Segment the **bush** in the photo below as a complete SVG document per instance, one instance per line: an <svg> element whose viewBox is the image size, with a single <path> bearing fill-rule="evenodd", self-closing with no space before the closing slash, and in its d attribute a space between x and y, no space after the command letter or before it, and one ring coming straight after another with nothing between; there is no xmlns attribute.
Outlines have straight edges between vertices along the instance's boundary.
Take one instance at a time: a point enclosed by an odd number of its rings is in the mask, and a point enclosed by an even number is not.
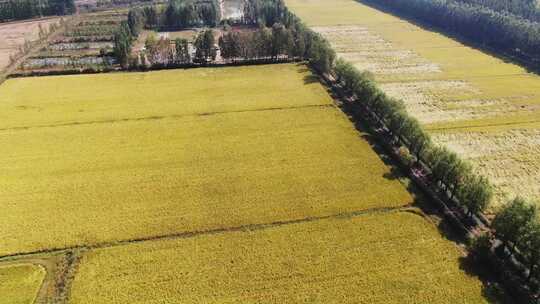
<svg viewBox="0 0 540 304"><path fill-rule="evenodd" d="M468 245L469 255L474 261L485 264L489 264L491 260L490 258L491 254L491 250L492 244L489 234L485 233L472 239Z"/></svg>

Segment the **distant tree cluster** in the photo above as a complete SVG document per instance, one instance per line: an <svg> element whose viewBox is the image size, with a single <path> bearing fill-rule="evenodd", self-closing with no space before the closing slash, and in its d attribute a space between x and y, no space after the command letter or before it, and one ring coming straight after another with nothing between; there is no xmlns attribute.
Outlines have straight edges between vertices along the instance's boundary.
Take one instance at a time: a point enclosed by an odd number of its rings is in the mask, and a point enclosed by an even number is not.
<svg viewBox="0 0 540 304"><path fill-rule="evenodd" d="M280 57L293 58L304 58L306 55L306 41L305 32L299 32L294 28L288 28L280 23L276 23L270 28L262 26L255 31L240 31L228 30L219 38L219 45L222 57L227 60L234 61L239 59L243 60L262 59L276 59Z"/></svg>
<svg viewBox="0 0 540 304"><path fill-rule="evenodd" d="M168 28L177 29L205 26L214 27L219 24L221 16L220 6L217 0L207 0L203 1L199 0L170 0L164 12L163 19L163 26Z"/></svg>
<svg viewBox="0 0 540 304"><path fill-rule="evenodd" d="M14 20L20 20L46 16L59 15L64 15L73 14L76 10L74 0L5 0L0 2L0 22L4 22Z"/></svg>
<svg viewBox="0 0 540 304"><path fill-rule="evenodd" d="M143 28L152 29L159 29L176 30L194 27L214 27L219 25L221 15L219 3L215 0L170 0L165 7L157 6L156 5L143 7L137 7L130 9L129 13L130 27L135 28L139 30Z"/></svg>
<svg viewBox="0 0 540 304"><path fill-rule="evenodd" d="M282 0L248 0L246 6L249 13L249 23L259 26L255 31L237 31L226 25L223 34L219 39L215 38L213 31L209 29L201 31L193 44L194 54L190 54L188 41L172 41L165 39L147 41L147 56L137 59L139 64L161 65L195 63L208 63L216 60L218 48L223 60L231 62L242 60L280 60L285 58L306 59L318 70L324 73L329 72L336 56L329 43L318 34L306 27L298 18L288 11ZM117 58L122 63L128 63L129 59L125 57L129 41L138 35L143 28L159 28L167 11L163 14L155 7L134 8L129 11L127 24L131 38L124 28L116 34L119 47L114 48L119 50ZM178 25L190 23L183 18L191 18L184 14L177 14L173 22ZM192 5L192 1L186 2L168 5ZM199 5L213 3L198 1Z"/></svg>
<svg viewBox="0 0 540 304"><path fill-rule="evenodd" d="M457 33L478 43L487 45L502 52L509 53L529 59L540 59L540 23L535 22L505 11L498 11L486 6L472 4L476 2L482 3L484 1L478 0L366 0L377 5L382 5L398 11L407 16L415 18L449 31ZM488 2L496 4L495 0ZM509 0L500 0L501 3Z"/></svg>
<svg viewBox="0 0 540 304"><path fill-rule="evenodd" d="M540 21L540 13L538 9L538 5L537 0L452 0L458 2L481 6L489 8L499 12L506 12L514 14L530 20L536 21Z"/></svg>
<svg viewBox="0 0 540 304"><path fill-rule="evenodd" d="M150 35L145 42L145 52L141 52L138 57L132 58L130 64L133 67L143 67L157 65L165 66L170 65L179 65L190 64L192 61L188 40L179 38L172 41L167 38L163 38L157 39L155 35Z"/></svg>

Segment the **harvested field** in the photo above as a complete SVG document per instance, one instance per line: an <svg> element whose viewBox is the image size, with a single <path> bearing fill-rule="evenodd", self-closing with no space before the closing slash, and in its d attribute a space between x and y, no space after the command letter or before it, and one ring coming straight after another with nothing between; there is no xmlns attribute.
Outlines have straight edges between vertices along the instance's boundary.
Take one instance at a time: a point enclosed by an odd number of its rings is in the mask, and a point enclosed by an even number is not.
<svg viewBox="0 0 540 304"><path fill-rule="evenodd" d="M4 217L0 224L0 255L81 245L91 245L158 236L307 218L377 208L402 206L411 203L411 197L339 110L333 107L330 98L318 82L306 81L311 76L303 65L274 65L253 67L164 71L160 72L18 79L9 80L0 89L3 120L0 135L0 144L9 147L0 159L2 189L0 195Z"/></svg>
<svg viewBox="0 0 540 304"><path fill-rule="evenodd" d="M486 131L466 131L433 133L436 141L446 145L475 164L479 171L485 176L489 177L493 184L503 190L496 194L502 197L496 197L497 201L505 201L512 198L505 194L513 192L525 197L536 197L540 190L540 129L527 128L496 131L485 127Z"/></svg>
<svg viewBox="0 0 540 304"><path fill-rule="evenodd" d="M0 266L0 302L8 304L33 304L45 276L45 270L40 266L28 264L21 264L19 265Z"/></svg>
<svg viewBox="0 0 540 304"><path fill-rule="evenodd" d="M46 18L37 20L5 23L0 24L0 71L4 70L10 63L10 56L18 53L20 48L25 44L25 41L36 41L39 37L39 31L40 25L44 30L48 30L50 25L59 22L60 18Z"/></svg>
<svg viewBox="0 0 540 304"><path fill-rule="evenodd" d="M516 154L523 150L529 155L540 148L533 137L523 148L514 146L516 142L508 134L527 132L537 133L532 125L540 121L540 76L528 73L525 69L458 42L439 33L427 30L411 23L353 0L339 0L330 2L322 0L286 0L289 7L316 30L326 36L338 51L339 55L355 64L358 68L371 71L384 90L390 95L404 100L410 112L418 118L435 136L438 143L451 143L451 147L464 152L463 156L471 160L478 170L493 178L497 187L494 208L504 202L506 197L512 197L518 194L527 194L534 198L540 199L537 170L540 165L540 158ZM483 142L501 145L496 161L490 160L494 165L485 164L491 154L476 155L485 148L470 144ZM470 135L483 127L492 128L484 140L479 141L478 134ZM475 156L471 157L464 150L474 150ZM534 130L522 131L525 123ZM451 132L451 141L444 136L444 132Z"/></svg>
<svg viewBox="0 0 540 304"><path fill-rule="evenodd" d="M407 212L390 212L346 218L331 219L267 228L263 230L223 233L176 240L153 241L92 251L83 256L72 290L72 304L92 303L277 303L488 303L482 295L482 283L459 269L461 254L455 246L441 237L434 226L418 215Z"/></svg>

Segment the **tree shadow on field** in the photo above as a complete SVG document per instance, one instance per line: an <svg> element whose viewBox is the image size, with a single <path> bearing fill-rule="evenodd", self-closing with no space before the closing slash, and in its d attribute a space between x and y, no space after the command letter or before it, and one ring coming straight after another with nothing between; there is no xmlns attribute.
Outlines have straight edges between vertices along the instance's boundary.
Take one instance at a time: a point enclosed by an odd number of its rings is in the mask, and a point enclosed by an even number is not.
<svg viewBox="0 0 540 304"><path fill-rule="evenodd" d="M310 84L317 83L319 82L319 78L316 76L312 74L307 74L309 75L305 75L303 79L304 80L304 84Z"/></svg>
<svg viewBox="0 0 540 304"><path fill-rule="evenodd" d="M474 260L470 255L459 258L459 265L460 269L470 276L479 279L482 283L482 295L489 303L496 304L511 304L518 303L513 299L505 291L503 286L496 281L496 274L491 270L491 266Z"/></svg>
<svg viewBox="0 0 540 304"><path fill-rule="evenodd" d="M303 74L305 74L303 78L304 84L322 83L321 82L321 80L319 76L313 71L309 68L308 68L306 64L302 63L299 63L295 66L299 67L298 69L298 73Z"/></svg>

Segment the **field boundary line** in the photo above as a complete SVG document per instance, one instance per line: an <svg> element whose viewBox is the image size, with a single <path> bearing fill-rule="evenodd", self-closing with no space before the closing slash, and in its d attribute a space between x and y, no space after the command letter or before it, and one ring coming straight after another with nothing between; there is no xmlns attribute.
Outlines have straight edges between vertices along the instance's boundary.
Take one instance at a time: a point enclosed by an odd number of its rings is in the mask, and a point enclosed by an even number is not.
<svg viewBox="0 0 540 304"><path fill-rule="evenodd" d="M255 109L224 111L206 112L193 114L177 115L150 116L134 118L126 118L106 120L99 120L80 122L70 122L46 125L24 126L19 126L3 128L0 128L0 132L7 131L20 131L33 129L62 127L82 125L101 124L109 124L139 121L146 121L168 119L179 119L193 117L199 117L219 115L241 113L272 111L290 110L306 108L331 108L336 106L331 103L326 104L317 104L297 106L281 107L274 107Z"/></svg>
<svg viewBox="0 0 540 304"><path fill-rule="evenodd" d="M22 252L0 256L0 267L3 263L26 259L34 255L55 253L78 250L91 250L116 247L150 241L170 240L191 238L236 232L247 232L264 230L283 226L299 224L331 219L349 219L374 214L385 214L395 212L411 212L416 214L425 218L425 214L419 209L410 204L398 207L379 207L320 216L310 216L302 218L287 220L280 220L272 222L263 223L247 224L238 226L218 228L205 230L186 231L161 235L157 235L144 237L97 243L90 245L80 245L55 248L26 252Z"/></svg>
<svg viewBox="0 0 540 304"><path fill-rule="evenodd" d="M429 131L440 131L449 130L470 129L477 128L494 127L505 126L520 125L524 125L538 123L540 122L540 118L539 120L534 120L518 122L498 123L492 123L477 125L467 125L463 126L447 127L433 127L435 128L426 127L425 129Z"/></svg>

